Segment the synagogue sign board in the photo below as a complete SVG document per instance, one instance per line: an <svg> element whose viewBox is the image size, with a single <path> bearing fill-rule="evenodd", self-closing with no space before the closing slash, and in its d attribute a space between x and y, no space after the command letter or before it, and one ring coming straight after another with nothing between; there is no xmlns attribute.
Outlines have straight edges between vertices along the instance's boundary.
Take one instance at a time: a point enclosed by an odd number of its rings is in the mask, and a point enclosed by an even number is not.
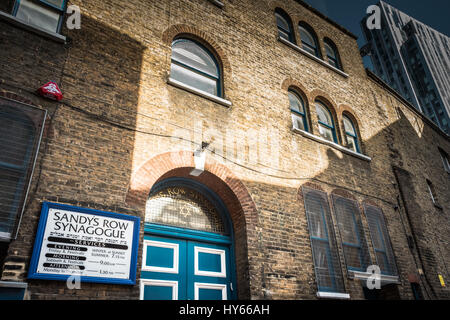
<svg viewBox="0 0 450 320"><path fill-rule="evenodd" d="M80 276L80 282L89 282L134 285L136 281L136 271L139 236L140 218L132 216L54 203L44 202L42 208L28 278L33 279L56 280L66 280L70 277Z"/></svg>

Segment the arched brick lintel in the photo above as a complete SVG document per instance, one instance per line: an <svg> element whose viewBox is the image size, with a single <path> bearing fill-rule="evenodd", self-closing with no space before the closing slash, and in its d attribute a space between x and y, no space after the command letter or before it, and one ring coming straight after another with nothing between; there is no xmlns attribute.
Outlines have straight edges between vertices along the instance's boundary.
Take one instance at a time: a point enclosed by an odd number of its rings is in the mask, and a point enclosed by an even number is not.
<svg viewBox="0 0 450 320"><path fill-rule="evenodd" d="M236 272L239 299L250 299L249 253L254 251L257 228L257 208L243 182L224 165L207 156L205 166L205 171L198 177L188 176L194 166L193 151L180 151L160 154L147 161L132 175L130 186L125 200L128 205L144 212L147 199L153 186L158 182L170 177L188 177L204 184L216 193L223 201L229 212L233 224L235 244Z"/></svg>
<svg viewBox="0 0 450 320"><path fill-rule="evenodd" d="M177 152L169 152L157 155L143 164L139 169L135 171L132 177L126 199L127 205L136 206L144 205L149 195L151 189L154 184L169 171L182 168L194 168L194 160L192 151L181 151ZM210 157L206 157L205 172L212 174L228 186L234 194L243 208L246 208L246 222L253 222L248 219L256 219L257 211L256 207L247 189L240 179L228 168L214 160Z"/></svg>

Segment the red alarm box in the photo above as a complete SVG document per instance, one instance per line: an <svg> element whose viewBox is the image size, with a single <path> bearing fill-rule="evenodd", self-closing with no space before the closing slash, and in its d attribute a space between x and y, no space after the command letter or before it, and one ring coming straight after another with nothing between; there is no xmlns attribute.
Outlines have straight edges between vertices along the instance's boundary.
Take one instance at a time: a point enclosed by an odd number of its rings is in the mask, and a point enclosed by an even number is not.
<svg viewBox="0 0 450 320"><path fill-rule="evenodd" d="M53 100L60 101L63 97L62 93L58 86L55 82L51 81L50 81L38 89L38 93L42 96Z"/></svg>

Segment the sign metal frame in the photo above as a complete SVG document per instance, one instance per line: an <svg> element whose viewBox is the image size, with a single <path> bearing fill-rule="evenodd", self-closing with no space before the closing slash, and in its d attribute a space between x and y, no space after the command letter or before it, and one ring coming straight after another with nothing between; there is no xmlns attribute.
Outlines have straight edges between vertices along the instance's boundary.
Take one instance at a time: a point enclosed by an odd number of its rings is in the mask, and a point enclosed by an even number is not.
<svg viewBox="0 0 450 320"><path fill-rule="evenodd" d="M85 276L80 276L80 282L86 282L108 284L131 285L136 285L136 279L140 225L140 219L139 217L87 208L79 207L57 203L43 202L41 212L41 214L38 227L29 268L28 279L67 281L68 278L74 276L69 274L60 274L38 273L37 270L48 219L49 209L58 209L78 213L87 214L110 218L131 221L134 225L131 248L130 267L128 279L123 279L103 277Z"/></svg>

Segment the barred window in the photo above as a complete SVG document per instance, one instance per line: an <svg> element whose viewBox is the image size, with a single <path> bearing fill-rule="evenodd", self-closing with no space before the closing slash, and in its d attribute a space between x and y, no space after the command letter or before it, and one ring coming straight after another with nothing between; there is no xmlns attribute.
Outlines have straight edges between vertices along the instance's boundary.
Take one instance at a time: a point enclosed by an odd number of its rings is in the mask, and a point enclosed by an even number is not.
<svg viewBox="0 0 450 320"><path fill-rule="evenodd" d="M359 271L366 272L368 266L371 265L371 261L363 228L360 214L357 202L349 199L334 195L333 196L333 204L340 235L342 247L347 268L350 271Z"/></svg>
<svg viewBox="0 0 450 320"><path fill-rule="evenodd" d="M304 198L305 207L308 224L317 284L319 291L341 293L345 292L342 273L340 265L330 211L326 193L305 187L302 190Z"/></svg>
<svg viewBox="0 0 450 320"><path fill-rule="evenodd" d="M34 166L35 158L39 148L39 144L46 113L47 111L6 99L0 98L0 207L0 240L9 240L14 238L14 233L19 223Z"/></svg>
<svg viewBox="0 0 450 320"><path fill-rule="evenodd" d="M367 218L370 233L373 245L375 252L377 263L380 268L382 274L397 276L397 270L393 251L383 213L381 209L370 205L365 205L364 208L365 214Z"/></svg>

